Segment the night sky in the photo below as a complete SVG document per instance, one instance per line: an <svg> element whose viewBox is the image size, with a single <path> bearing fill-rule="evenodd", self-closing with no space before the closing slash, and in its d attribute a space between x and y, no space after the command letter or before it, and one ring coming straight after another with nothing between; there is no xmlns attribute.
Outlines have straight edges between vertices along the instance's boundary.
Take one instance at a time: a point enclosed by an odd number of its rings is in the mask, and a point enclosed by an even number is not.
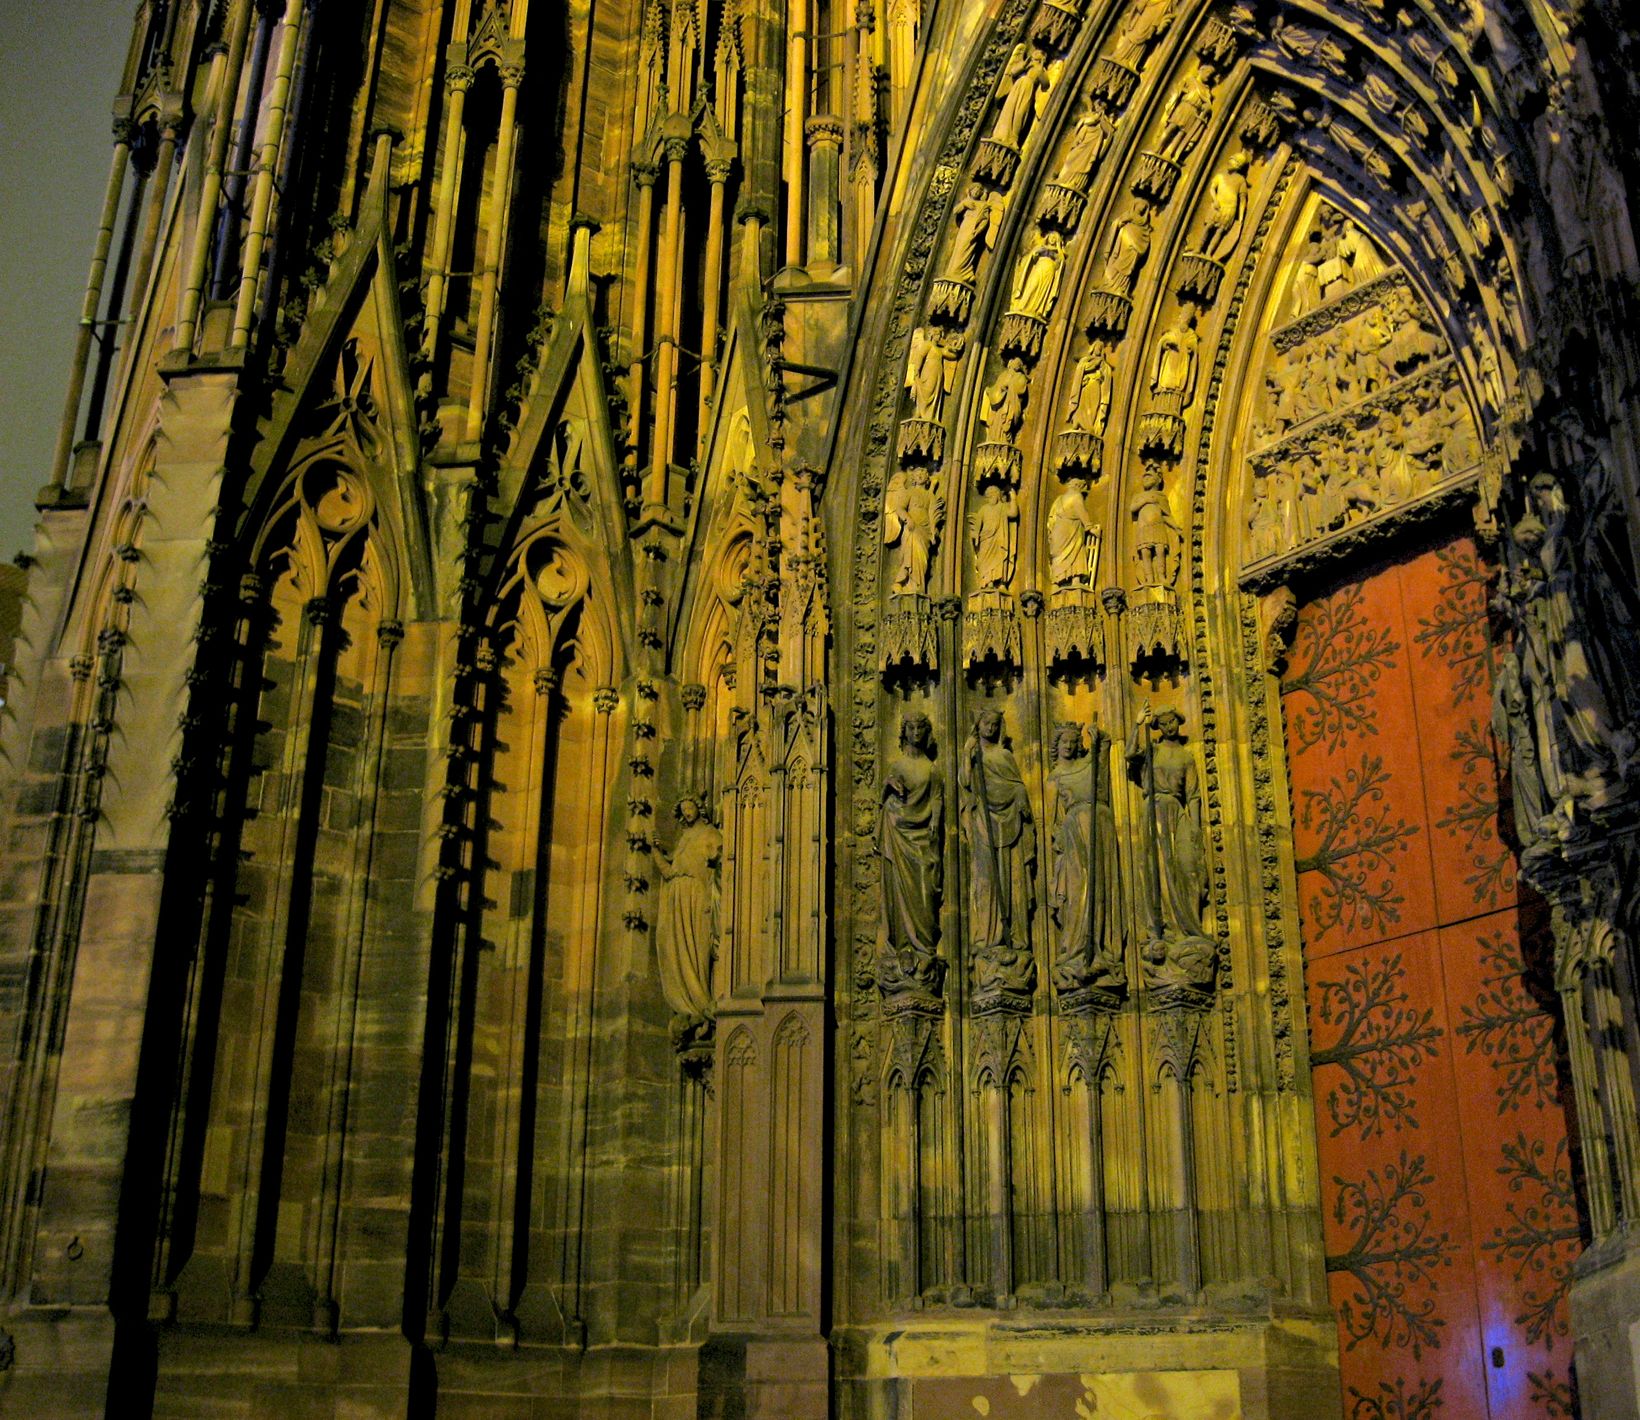
<svg viewBox="0 0 1640 1420"><path fill-rule="evenodd" d="M0 0L0 561L32 546L33 494L49 478L75 330L111 155L111 115L136 9L135 0Z"/></svg>

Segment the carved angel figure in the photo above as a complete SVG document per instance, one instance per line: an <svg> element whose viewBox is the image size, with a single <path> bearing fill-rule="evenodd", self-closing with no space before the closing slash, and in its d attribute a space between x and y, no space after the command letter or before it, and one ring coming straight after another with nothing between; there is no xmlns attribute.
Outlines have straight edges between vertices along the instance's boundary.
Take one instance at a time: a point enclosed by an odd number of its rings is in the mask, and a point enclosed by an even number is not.
<svg viewBox="0 0 1640 1420"><path fill-rule="evenodd" d="M1077 431L1101 437L1106 427L1110 407L1113 370L1105 342L1095 339L1080 359L1075 369L1075 382L1067 411L1071 427Z"/></svg>
<svg viewBox="0 0 1640 1420"><path fill-rule="evenodd" d="M721 834L703 814L700 800L688 795L677 804L676 813L682 827L670 853L655 844L653 851L662 877L657 932L657 955L664 997L674 1013L674 1034L708 1020L714 1012L712 969L717 947Z"/></svg>
<svg viewBox="0 0 1640 1420"><path fill-rule="evenodd" d="M1043 110L1052 82L1048 65L1042 52L1021 42L1015 49L1005 69L1000 89L1001 105L990 134L990 140L1014 149L1020 148L1032 124Z"/></svg>
<svg viewBox="0 0 1640 1420"><path fill-rule="evenodd" d="M1010 356L995 382L982 394L981 414L986 426L986 437L989 442L998 443L1010 442L1021 425L1028 396L1030 382L1023 360L1017 356Z"/></svg>
<svg viewBox="0 0 1640 1420"><path fill-rule="evenodd" d="M1056 935L1053 970L1055 985L1064 992L1090 985L1109 988L1126 984L1120 861L1112 803L1110 775L1110 738L1094 725L1091 752L1084 744L1084 728L1071 722L1058 725L1052 741L1053 765L1051 769L1053 866L1049 900Z"/></svg>
<svg viewBox="0 0 1640 1420"><path fill-rule="evenodd" d="M1041 235L1022 257L1017 267L1009 308L1009 313L1043 319L1050 315L1059 292L1063 272L1064 240L1056 230Z"/></svg>
<svg viewBox="0 0 1640 1420"><path fill-rule="evenodd" d="M979 264L985 254L994 244L1004 205L1001 198L988 192L977 183L970 186L953 211L955 234L943 278L971 285L977 280Z"/></svg>
<svg viewBox="0 0 1640 1420"><path fill-rule="evenodd" d="M932 423L941 422L945 397L954 385L957 365L965 345L965 337L960 333L943 333L931 326L914 329L911 337L905 385L911 401L913 417Z"/></svg>
<svg viewBox="0 0 1640 1420"><path fill-rule="evenodd" d="M942 973L938 958L939 914L943 888L945 785L934 759L932 726L926 714L908 714L900 727L899 754L889 763L882 786L876 847L882 860L882 890L888 952L879 975L886 989L900 983L937 990Z"/></svg>
<svg viewBox="0 0 1640 1420"><path fill-rule="evenodd" d="M890 587L895 595L926 595L932 552L944 515L944 501L932 487L926 470L915 467L895 473L891 480L885 497L884 518L884 543L892 549Z"/></svg>
<svg viewBox="0 0 1640 1420"><path fill-rule="evenodd" d="M968 516L969 541L973 551L977 586L982 589L1006 588L1011 583L1017 552L1018 503L1013 493L1005 494L997 484L989 483L983 490L979 504Z"/></svg>
<svg viewBox="0 0 1640 1420"><path fill-rule="evenodd" d="M1114 230L1106 254L1103 273L1103 289L1123 297L1130 297L1138 271L1148 256L1152 239L1149 203L1136 199L1127 217Z"/></svg>
<svg viewBox="0 0 1640 1420"><path fill-rule="evenodd" d="M1051 584L1058 590L1089 587L1095 582L1102 537L1102 526L1094 517L1087 501L1090 485L1088 478L1078 476L1068 479L1066 488L1053 503L1049 511L1047 535Z"/></svg>

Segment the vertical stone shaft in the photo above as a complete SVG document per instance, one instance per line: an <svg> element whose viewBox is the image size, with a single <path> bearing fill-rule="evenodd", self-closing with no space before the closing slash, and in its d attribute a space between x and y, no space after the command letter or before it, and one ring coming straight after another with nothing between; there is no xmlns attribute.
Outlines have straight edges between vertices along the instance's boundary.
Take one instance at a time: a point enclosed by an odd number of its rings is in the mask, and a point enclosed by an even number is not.
<svg viewBox="0 0 1640 1420"><path fill-rule="evenodd" d="M496 342L499 271L503 259L512 193L518 94L524 73L521 61L502 67L503 90L494 175L481 274L480 298L467 422L467 439L479 439L489 402Z"/></svg>
<svg viewBox="0 0 1640 1420"><path fill-rule="evenodd" d="M208 260L222 191L225 161L231 136L246 45L254 0L238 0L233 15L228 48L213 53L208 89L214 96L215 107L201 188L184 269L177 320L176 348L191 352L197 331Z"/></svg>
<svg viewBox="0 0 1640 1420"><path fill-rule="evenodd" d="M635 451L639 450L645 403L645 368L648 333L648 308L653 277L653 200L658 171L653 163L634 161L633 174L638 187L637 235L629 383L629 445Z"/></svg>
<svg viewBox="0 0 1640 1420"><path fill-rule="evenodd" d="M721 311L725 224L725 188L732 169L732 160L722 159L707 162L710 191L701 339L700 416L698 420L698 447L703 458L710 435L709 417L717 386L718 362L718 334Z"/></svg>
<svg viewBox="0 0 1640 1420"><path fill-rule="evenodd" d="M274 190L299 43L305 12L304 0L288 0L283 14L275 71L266 106L264 137L257 156L256 175L230 345L237 348L248 343L270 227Z"/></svg>
<svg viewBox="0 0 1640 1420"><path fill-rule="evenodd" d="M430 358L436 353L446 298L456 196L464 153L463 126L466 96L474 76L469 65L451 62L447 79L447 111L444 148L434 215L434 234L427 264L428 277L425 324L422 337L423 353Z"/></svg>
<svg viewBox="0 0 1640 1420"><path fill-rule="evenodd" d="M788 0L787 23L786 121L783 148L783 165L786 182L785 265L799 268L804 262L805 164L805 135L808 89L808 0Z"/></svg>
<svg viewBox="0 0 1640 1420"><path fill-rule="evenodd" d="M115 123L114 156L107 185L70 369L69 386L53 461L51 484L65 490L69 487L72 451L92 342L95 335L109 253L128 166L133 133L130 121L121 119Z"/></svg>
<svg viewBox="0 0 1640 1420"><path fill-rule="evenodd" d="M678 348L677 342L681 259L682 197L682 169L689 139L676 133L666 138L667 172L667 191L663 217L663 242L660 263L661 281L656 292L657 325L656 350L656 411L654 441L647 502L661 506L667 501L677 394Z"/></svg>

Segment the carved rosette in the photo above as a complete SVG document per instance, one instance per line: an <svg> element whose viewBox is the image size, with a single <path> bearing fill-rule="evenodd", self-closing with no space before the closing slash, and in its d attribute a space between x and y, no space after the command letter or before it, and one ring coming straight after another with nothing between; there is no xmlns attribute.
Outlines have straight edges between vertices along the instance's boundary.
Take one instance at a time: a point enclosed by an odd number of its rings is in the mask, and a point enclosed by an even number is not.
<svg viewBox="0 0 1640 1420"><path fill-rule="evenodd" d="M1019 148L988 138L981 142L976 158L974 170L974 176L1004 192L1011 186L1019 164L1021 155Z"/></svg>
<svg viewBox="0 0 1640 1420"><path fill-rule="evenodd" d="M1080 224L1086 208L1086 194L1077 188L1056 182L1046 184L1038 211L1038 219L1040 223L1058 228L1067 235L1073 234Z"/></svg>
<svg viewBox="0 0 1640 1420"><path fill-rule="evenodd" d="M973 284L941 277L934 282L931 294L929 310L931 318L959 326L965 326L969 318L975 293Z"/></svg>
<svg viewBox="0 0 1640 1420"><path fill-rule="evenodd" d="M944 457L945 433L944 425L926 420L909 418L902 421L899 427L897 448L902 463L938 464Z"/></svg>
<svg viewBox="0 0 1640 1420"><path fill-rule="evenodd" d="M1056 437L1054 445L1054 465L1057 475L1062 479L1083 475L1096 479L1103 474L1104 442L1101 436L1077 430L1065 430Z"/></svg>
<svg viewBox="0 0 1640 1420"><path fill-rule="evenodd" d="M1125 296L1109 291L1096 290L1090 293L1085 313L1090 334L1103 334L1116 337L1125 335L1132 312L1132 301Z"/></svg>
<svg viewBox="0 0 1640 1420"><path fill-rule="evenodd" d="M1023 460L1021 451L1011 443L985 442L975 448L973 458L973 470L977 481L997 481L1012 487L1017 487L1021 474Z"/></svg>
<svg viewBox="0 0 1640 1420"><path fill-rule="evenodd" d="M1200 253L1185 253L1180 256L1177 292L1181 299L1194 301L1203 307L1209 307L1216 301L1225 273L1225 268L1221 262Z"/></svg>
<svg viewBox="0 0 1640 1420"><path fill-rule="evenodd" d="M1031 28L1031 38L1034 45L1045 50L1065 51L1069 49L1082 22L1081 6L1074 0L1045 0L1034 16Z"/></svg>
<svg viewBox="0 0 1640 1420"><path fill-rule="evenodd" d="M1131 650L1131 660L1135 668L1158 661L1176 664L1184 662L1184 639L1177 599L1171 588L1149 587L1135 590L1127 599L1128 637Z"/></svg>
<svg viewBox="0 0 1640 1420"><path fill-rule="evenodd" d="M1009 311L1002 316L999 329L998 349L1003 358L1016 355L1027 361L1033 362L1039 357L1048 328L1046 321L1040 318Z"/></svg>
<svg viewBox="0 0 1640 1420"><path fill-rule="evenodd" d="M968 598L964 621L963 636L965 665L974 670L989 663L1002 667L1017 667L1023 664L1022 637L1017 614L1010 594L1000 590L989 590L974 593Z"/></svg>
<svg viewBox="0 0 1640 1420"><path fill-rule="evenodd" d="M1180 415L1158 410L1151 410L1142 415L1139 424L1138 445L1141 452L1175 458L1180 457L1183 452L1186 427L1184 419Z"/></svg>
<svg viewBox="0 0 1640 1420"><path fill-rule="evenodd" d="M1131 190L1135 196L1148 200L1160 208L1170 200L1181 174L1179 165L1154 152L1142 152L1137 156Z"/></svg>
<svg viewBox="0 0 1640 1420"><path fill-rule="evenodd" d="M1113 112L1125 108L1133 94L1138 82L1138 76L1135 71L1112 59L1102 57L1096 64L1088 86L1090 94L1102 99Z"/></svg>
<svg viewBox="0 0 1640 1420"><path fill-rule="evenodd" d="M1070 588L1056 591L1052 594L1045 617L1047 653L1050 664L1057 673L1073 674L1081 667L1103 669L1107 663L1107 645L1097 594L1090 588Z"/></svg>
<svg viewBox="0 0 1640 1420"><path fill-rule="evenodd" d="M938 638L939 616L931 598L921 595L892 596L882 619L880 636L881 668L886 674L905 667L933 672L938 670Z"/></svg>

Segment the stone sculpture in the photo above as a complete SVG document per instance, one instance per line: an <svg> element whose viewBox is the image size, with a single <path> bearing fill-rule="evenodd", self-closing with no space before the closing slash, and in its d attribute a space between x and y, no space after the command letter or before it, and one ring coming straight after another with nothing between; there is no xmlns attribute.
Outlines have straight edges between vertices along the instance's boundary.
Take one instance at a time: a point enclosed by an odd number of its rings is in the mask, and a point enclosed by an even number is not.
<svg viewBox="0 0 1640 1420"><path fill-rule="evenodd" d="M888 950L879 966L879 979L885 990L916 989L937 993L943 979L943 965L938 957L940 907L943 891L945 786L934 757L932 724L926 715L912 712L902 721L898 753L889 763L882 786L876 847L882 860L882 890Z"/></svg>
<svg viewBox="0 0 1640 1420"><path fill-rule="evenodd" d="M1119 991L1126 981L1120 861L1112 803L1109 766L1110 738L1094 725L1091 749L1084 743L1084 728L1071 722L1058 725L1052 741L1053 763L1049 776L1053 796L1052 823L1053 866L1049 902L1056 935L1053 964L1054 985L1063 994L1090 988Z"/></svg>
<svg viewBox="0 0 1640 1420"><path fill-rule="evenodd" d="M1102 536L1102 526L1094 517L1087 501L1091 483L1085 476L1073 476L1067 480L1067 486L1050 507L1047 533L1051 584L1057 590L1091 587L1095 581Z"/></svg>
<svg viewBox="0 0 1640 1420"><path fill-rule="evenodd" d="M959 768L962 831L969 855L969 932L971 983L977 1007L985 996L1028 997L1035 984L1035 964L1030 947L1029 923L1035 908L1036 832L1028 796L1016 759L1004 740L1002 713L997 709L983 709L965 746Z"/></svg>
<svg viewBox="0 0 1640 1420"><path fill-rule="evenodd" d="M663 994L673 1012L672 1031L675 1041L699 1032L714 1015L713 965L717 946L719 888L722 836L703 813L700 799L686 795L675 807L681 828L670 854L656 844L652 849L662 877L656 943Z"/></svg>
<svg viewBox="0 0 1640 1420"><path fill-rule="evenodd" d="M973 552L976 583L981 590L1004 589L1011 583L1017 552L1018 504L1016 496L991 481L983 488L978 506L969 514L968 525L969 539Z"/></svg>
<svg viewBox="0 0 1640 1420"><path fill-rule="evenodd" d="M890 561L890 589L897 595L926 595L932 554L944 516L944 500L932 486L928 472L918 466L898 471L890 481L885 499L883 543L892 549Z"/></svg>

